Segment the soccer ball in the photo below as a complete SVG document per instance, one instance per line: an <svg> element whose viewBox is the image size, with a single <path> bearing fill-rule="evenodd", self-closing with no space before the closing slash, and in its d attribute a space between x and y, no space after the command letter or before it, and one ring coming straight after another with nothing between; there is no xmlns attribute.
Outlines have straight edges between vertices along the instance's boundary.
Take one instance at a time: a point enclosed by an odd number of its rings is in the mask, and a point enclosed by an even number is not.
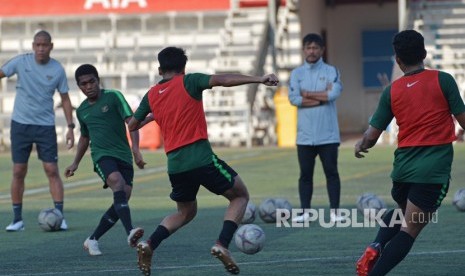
<svg viewBox="0 0 465 276"><path fill-rule="evenodd" d="M465 188L462 188L458 190L457 191L454 195L453 202L452 202L455 207L456 207L458 211L465 212Z"/></svg>
<svg viewBox="0 0 465 276"><path fill-rule="evenodd" d="M376 215L382 210L386 208L386 205L384 201L376 195L372 193L364 193L358 198L357 203L357 208L359 212L369 219L374 219L375 214Z"/></svg>
<svg viewBox="0 0 465 276"><path fill-rule="evenodd" d="M63 215L62 214L58 209L54 208L47 208L42 210L41 210L38 216L38 223L41 228L45 231L55 231L59 230L63 219Z"/></svg>
<svg viewBox="0 0 465 276"><path fill-rule="evenodd" d="M258 208L260 218L265 222L267 223L271 223L276 222L276 211L277 207L276 204L276 200L272 198L268 198L268 199L263 200L259 206L259 210Z"/></svg>
<svg viewBox="0 0 465 276"><path fill-rule="evenodd" d="M252 223L255 219L256 215L256 208L255 204L250 201L249 201L246 208L244 215L241 222L243 224L248 224Z"/></svg>
<svg viewBox="0 0 465 276"><path fill-rule="evenodd" d="M291 212L292 208L291 204L290 203L287 199L283 198L269 198L262 201L258 209L260 218L265 222L268 223L272 223L276 222L276 209L285 209Z"/></svg>
<svg viewBox="0 0 465 276"><path fill-rule="evenodd" d="M258 225L252 224L245 224L238 229L235 234L235 243L238 249L242 252L248 254L254 254L262 250L265 242L265 234L263 230Z"/></svg>

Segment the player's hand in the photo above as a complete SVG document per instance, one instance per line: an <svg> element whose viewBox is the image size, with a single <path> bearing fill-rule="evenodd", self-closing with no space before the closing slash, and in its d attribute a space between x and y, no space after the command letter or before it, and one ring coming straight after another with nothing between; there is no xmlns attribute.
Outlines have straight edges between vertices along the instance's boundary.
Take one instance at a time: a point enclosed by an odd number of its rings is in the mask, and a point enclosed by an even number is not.
<svg viewBox="0 0 465 276"><path fill-rule="evenodd" d="M133 150L134 161L138 167L140 169L144 169L146 162L144 161L141 153L140 150L135 150L134 152Z"/></svg>
<svg viewBox="0 0 465 276"><path fill-rule="evenodd" d="M280 82L275 74L269 74L264 76L263 77L262 83L268 86L278 86L276 85Z"/></svg>
<svg viewBox="0 0 465 276"><path fill-rule="evenodd" d="M71 149L74 145L74 133L73 129L69 128L68 129L66 136L66 143L67 149Z"/></svg>
<svg viewBox="0 0 465 276"><path fill-rule="evenodd" d="M78 169L78 165L77 165L73 163L73 164L69 166L65 169L64 174L66 178L73 176L75 171Z"/></svg>
<svg viewBox="0 0 465 276"><path fill-rule="evenodd" d="M360 142L357 142L354 149L355 157L358 158L362 158L366 157L361 153L368 153L368 150L361 147L362 143L362 141L358 141Z"/></svg>

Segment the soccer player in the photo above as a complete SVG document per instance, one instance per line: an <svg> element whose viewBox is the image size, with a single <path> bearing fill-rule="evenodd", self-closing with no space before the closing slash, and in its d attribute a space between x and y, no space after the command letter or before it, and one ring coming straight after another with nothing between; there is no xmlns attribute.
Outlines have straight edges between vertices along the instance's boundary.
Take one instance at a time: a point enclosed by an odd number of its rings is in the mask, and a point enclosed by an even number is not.
<svg viewBox="0 0 465 276"><path fill-rule="evenodd" d="M108 231L120 219L128 236L128 242L131 247L136 247L138 241L142 236L144 232L142 228L134 228L132 224L130 210L128 203L132 190L134 171L132 163L134 155L134 161L141 170L145 164L139 149L139 131L130 132L132 144L130 148L126 132L126 124L132 116L133 112L120 91L100 88L100 78L97 70L93 65L83 64L76 69L75 78L78 86L87 98L81 103L76 112L80 125L81 135L78 142L76 154L73 163L65 169L65 177L73 176L90 144L93 163L95 172L101 177L104 183L103 188L110 188L113 193L113 203L102 217L99 224L93 233L84 241L84 247L90 255L95 256L103 254L99 248L98 239Z"/></svg>
<svg viewBox="0 0 465 276"><path fill-rule="evenodd" d="M270 86L277 86L278 78L273 74L258 77L238 74L208 75L199 73L185 74L185 67L188 59L183 49L172 47L166 47L158 54L159 70L162 80L150 89L144 97L129 124L129 130L135 130L154 120L159 124L164 141L169 178L172 186L171 199L177 203L177 212L166 216L147 240L138 244L138 264L141 271L146 275L150 275L153 251L159 246L161 242L194 218L197 212L197 203L196 196L201 185L213 193L223 196L229 200L229 205L224 216L223 227L216 242L211 249L211 254L223 263L227 271L233 274L239 274L239 268L229 252L228 247L234 234L243 216L249 197L247 189L244 183L237 173L222 160L214 154L207 136L207 127L202 100L202 91L217 86L225 86L229 87L252 83L260 83Z"/></svg>
<svg viewBox="0 0 465 276"><path fill-rule="evenodd" d="M63 66L56 60L50 57L53 46L51 35L47 31L41 30L34 35L32 46L34 53L21 54L14 57L0 68L0 79L17 74L16 94L10 129L11 137L11 150L13 165L13 175L11 185L11 197L14 216L13 220L5 229L9 232L19 231L25 229L22 216L23 198L25 187L25 180L28 168L28 162L34 143L37 149L38 157L42 162L45 174L48 179L50 191L55 207L63 213L64 197L64 190L58 167L58 151L55 118L54 102L53 97L57 89L61 98L61 103L68 126L66 134L66 143L69 150L74 144L74 134L73 130L75 126L73 122L72 105L68 94L69 88ZM63 219L60 230L68 230L67 221Z"/></svg>
<svg viewBox="0 0 465 276"><path fill-rule="evenodd" d="M355 146L355 157L361 158L375 145L382 132L395 116L399 128L398 141L391 176L393 182L391 194L402 212L389 211L382 220L389 227L380 227L377 235L356 264L357 275L385 275L405 258L421 231L429 222L448 192L453 156L453 143L456 139L454 123L451 114L456 118L461 127L465 127L465 107L454 78L449 74L441 71L424 69L423 61L426 55L423 35L413 30L406 30L396 34L393 40L396 62L405 75L396 80L383 91L377 108L363 137ZM397 220L401 219L403 223L391 225L393 219ZM402 217L393 216L397 213L402 213Z"/></svg>

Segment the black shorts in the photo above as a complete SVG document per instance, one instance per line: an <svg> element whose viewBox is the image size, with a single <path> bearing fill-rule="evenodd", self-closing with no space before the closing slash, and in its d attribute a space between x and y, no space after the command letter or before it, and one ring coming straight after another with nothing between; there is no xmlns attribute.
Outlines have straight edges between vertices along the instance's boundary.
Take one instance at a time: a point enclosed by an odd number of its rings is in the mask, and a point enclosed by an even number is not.
<svg viewBox="0 0 465 276"><path fill-rule="evenodd" d="M393 186L391 192L393 199L400 205L405 203L407 199L417 206L425 212L433 212L437 210L440 206L442 201L446 196L449 188L449 181L445 184L414 183L397 182L393 182Z"/></svg>
<svg viewBox="0 0 465 276"><path fill-rule="evenodd" d="M213 162L208 165L184 172L173 174L169 174L172 190L170 197L173 200L177 202L184 202L195 201L200 185L204 186L209 191L218 195L222 195L226 191L233 187L237 173L222 160L218 159L214 162Z"/></svg>
<svg viewBox="0 0 465 276"><path fill-rule="evenodd" d="M57 139L55 126L45 126L21 124L12 120L11 123L10 133L11 145L11 151L13 163L18 163L23 164L27 163L34 143L36 147L39 159L44 162L51 163L56 163L58 159Z"/></svg>
<svg viewBox="0 0 465 276"><path fill-rule="evenodd" d="M103 189L109 188L106 182L107 177L112 173L116 171L120 172L127 185L132 186L133 184L134 173L134 169L132 165L126 162L114 157L105 156L100 159L94 166L94 170L100 177L104 181Z"/></svg>

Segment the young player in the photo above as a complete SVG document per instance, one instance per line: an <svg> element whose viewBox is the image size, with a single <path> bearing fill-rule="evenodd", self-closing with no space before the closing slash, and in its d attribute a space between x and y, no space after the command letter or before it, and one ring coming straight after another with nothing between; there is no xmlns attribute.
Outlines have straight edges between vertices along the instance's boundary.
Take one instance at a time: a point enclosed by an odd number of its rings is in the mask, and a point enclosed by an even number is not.
<svg viewBox="0 0 465 276"><path fill-rule="evenodd" d="M234 86L251 83L260 83L270 86L277 86L278 78L273 74L259 77L236 74L214 75L207 75L199 73L191 74L185 74L185 69L187 58L183 49L172 47L167 47L158 54L159 72L163 79L149 90L129 123L129 130L135 130L154 120L158 123L161 129L168 161L168 174L172 186L171 199L176 201L178 211L165 217L147 241L138 243L138 264L141 271L146 275L150 275L153 251L159 246L161 242L194 218L197 212L197 202L196 197L200 184L213 193L223 196L229 200L229 205L224 216L223 227L216 242L211 249L211 254L223 263L227 271L233 274L239 274L239 268L229 252L228 247L235 232L243 216L249 197L247 189L243 181L235 171L213 153L207 134L207 127L202 100L202 92L215 86Z"/></svg>
<svg viewBox="0 0 465 276"><path fill-rule="evenodd" d="M456 82L450 74L440 71L424 69L423 61L426 56L423 35L413 30L406 30L395 35L393 42L396 62L405 75L396 80L383 91L378 107L362 140L355 145L355 156L362 159L369 148L374 146L383 131L395 116L399 128L398 141L391 177L393 182L391 193L403 214L402 224L390 225L395 211L390 211L382 218L388 227L381 227L373 243L368 246L360 259L356 262L356 271L359 276L366 275L376 276L385 275L405 258L421 231L429 222L433 214L440 206L448 191L453 157L453 147L452 142L456 140L454 123L451 114L455 117L461 126L465 127L465 106L459 92Z"/></svg>
<svg viewBox="0 0 465 276"><path fill-rule="evenodd" d="M73 163L65 169L65 177L71 177L78 168L80 162L90 144L92 157L95 172L101 177L104 183L103 188L110 188L113 193L114 202L104 214L99 224L91 236L84 241L84 248L93 256L102 255L98 245L98 239L108 231L120 219L128 235L129 246L136 247L138 241L142 236L144 232L142 228L134 228L132 224L130 210L128 203L132 190L134 172L132 163L134 155L134 161L141 170L145 165L139 148L139 136L138 131L130 132L132 143L132 154L126 134L126 124L132 116L133 112L121 93L117 90L101 89L98 71L93 65L85 64L78 67L75 72L75 78L78 86L87 98L81 104L76 111L81 131L81 135L78 142L76 154Z"/></svg>

